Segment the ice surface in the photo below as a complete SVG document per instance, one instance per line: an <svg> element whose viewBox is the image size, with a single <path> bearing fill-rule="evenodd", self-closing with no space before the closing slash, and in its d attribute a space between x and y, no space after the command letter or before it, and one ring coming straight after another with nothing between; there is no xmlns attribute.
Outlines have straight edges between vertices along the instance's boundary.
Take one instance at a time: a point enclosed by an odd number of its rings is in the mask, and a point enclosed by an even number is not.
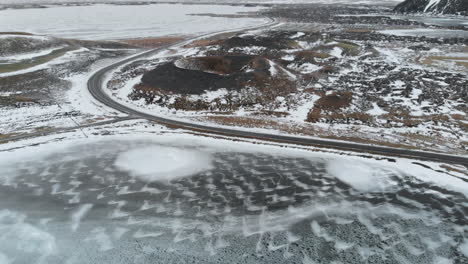
<svg viewBox="0 0 468 264"><path fill-rule="evenodd" d="M17 31L48 35L60 37L96 40L153 37L171 35L191 35L253 25L261 24L265 19L249 18L238 18L234 19L220 17L194 16L190 14L204 14L208 13L223 14L235 14L239 12L253 12L260 9L256 7L230 6L218 5L188 5L166 4L136 5L115 5L97 4L99 5L65 7L57 6L44 9L10 9L0 11L0 31Z"/></svg>
<svg viewBox="0 0 468 264"><path fill-rule="evenodd" d="M149 147L145 148L140 148L131 150L120 155L117 159L115 165L120 169L128 172L144 181L148 182L170 180L192 175L208 170L212 169L212 159L210 154L202 151L169 147Z"/></svg>
<svg viewBox="0 0 468 264"><path fill-rule="evenodd" d="M115 255L145 259L151 256L168 257L170 262L183 262L173 258L186 255L209 259L214 254L225 258L225 263L234 263L241 254L262 256L269 260L299 263L304 259L311 263L350 263L383 262L382 258L389 257L393 263L403 262L423 264L455 258L461 263L465 262L466 244L464 237L466 222L466 197L462 195L463 181L450 181L451 176L421 167L399 158L395 163L324 153L170 133L159 135L138 136L131 135L52 142L6 153L12 157L0 167L16 174L7 186L0 181L0 207L26 211L28 215L16 214L12 222L27 224L50 234L59 248L58 258L45 258L46 263L61 263L70 256L103 258L100 263L134 263L126 259L114 259ZM182 167L207 154L207 161L197 162L197 166L208 163L210 167L169 180L154 180L161 171L156 165L161 161L180 174ZM0 247L3 254L10 260L19 255L18 251L12 251L7 247ZM78 193L83 201L71 203L70 198ZM43 193L30 199L29 193L38 193L37 189L44 189ZM319 251L301 251L306 248L323 248ZM118 166L118 160L123 160L124 169ZM250 260L245 263L259 263L258 259ZM0 215L0 223L6 223ZM145 176L134 176L137 172Z"/></svg>
<svg viewBox="0 0 468 264"><path fill-rule="evenodd" d="M464 239L464 242L460 245L459 249L467 258L468 256L468 239Z"/></svg>
<svg viewBox="0 0 468 264"><path fill-rule="evenodd" d="M344 162L341 160L335 160L330 162L329 163L327 169L329 173L337 178L353 187L354 189L365 192L383 191L386 190L394 184L390 179L390 175L395 175L395 171L387 171L383 168L360 162Z"/></svg>
<svg viewBox="0 0 468 264"><path fill-rule="evenodd" d="M0 210L0 247L3 253L8 255L15 254L24 254L39 257L45 257L55 253L57 249L56 241L54 236L26 222L26 216L20 213L8 210ZM6 256L0 254L0 262L7 260Z"/></svg>
<svg viewBox="0 0 468 264"><path fill-rule="evenodd" d="M0 252L0 264L10 264L11 262L8 258L7 256Z"/></svg>
<svg viewBox="0 0 468 264"><path fill-rule="evenodd" d="M72 230L75 231L79 228L80 222L85 215L92 209L93 205L91 204L82 204L77 211L73 213L71 217L72 219Z"/></svg>
<svg viewBox="0 0 468 264"><path fill-rule="evenodd" d="M412 29L404 29L386 30L382 30L377 32L388 35L405 36L425 37L436 38L447 38L451 37L456 38L464 38L468 37L468 32L463 30L454 30L442 29L422 28L416 28Z"/></svg>

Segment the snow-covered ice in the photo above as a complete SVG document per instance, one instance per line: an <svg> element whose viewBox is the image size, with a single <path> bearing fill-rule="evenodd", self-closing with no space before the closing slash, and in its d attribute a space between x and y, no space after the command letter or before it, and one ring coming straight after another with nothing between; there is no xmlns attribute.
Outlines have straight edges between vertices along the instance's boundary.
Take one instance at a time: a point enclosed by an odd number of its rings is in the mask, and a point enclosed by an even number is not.
<svg viewBox="0 0 468 264"><path fill-rule="evenodd" d="M23 208L21 197L29 193L37 193L38 197L53 197L54 204L47 205L40 219L41 226L31 217L29 225L51 234L40 233L45 247L56 250L58 258L48 257L48 263L60 263L60 258L89 255L111 258L117 249L121 255L146 256L153 250L135 250L135 240L168 250L183 250L210 257L226 247L246 253L288 254L289 258L298 257L288 249L297 243L337 250L335 257L341 257L352 252L363 252L362 260L366 259L364 252L377 244L385 248L373 250L376 256L388 251L398 257L403 253L399 247L386 246L381 242L389 238L422 254L429 259L449 258L448 254L434 250L440 247L449 247L460 252L466 252L466 246L460 238L462 227L449 220L456 215L444 216L449 211L462 209L466 182L449 175L413 164L411 160L399 159L394 163L357 157L348 157L335 154L202 137L165 130L156 135L121 130L123 135L109 136L92 136L88 139L52 141L44 144L2 152L0 157L2 170L16 175L7 182L1 181L0 188L22 188L12 197L1 201L1 206ZM441 207L436 213L430 204L404 195L409 187L443 203L448 199L457 203L456 207ZM172 170L170 179L161 180L158 174L168 174L157 167L162 162ZM410 238L417 234L424 243L418 246ZM16 254L2 248L5 258L12 259ZM13 148L23 143L9 143L1 148ZM80 195L83 201L71 201L70 197ZM34 206L43 199L35 199L26 206ZM352 230L359 230L361 237L351 236ZM387 196L397 198L398 204L387 200ZM250 247L233 241L245 241ZM426 163L436 168L436 163ZM373 198L381 202L373 204ZM317 256L308 255L316 261ZM443 234L441 240L436 234Z"/></svg>
<svg viewBox="0 0 468 264"><path fill-rule="evenodd" d="M195 35L207 32L218 31L234 27L244 27L263 23L266 19L252 18L230 18L203 16L194 16L190 14L205 14L209 13L220 14L235 14L239 12L253 12L258 11L259 7L230 6L226 5L192 5L170 4L126 5L117 5L98 4L89 6L55 6L44 9L9 9L0 11L0 32L17 31L48 35L58 37L98 40L153 37L172 35Z"/></svg>
<svg viewBox="0 0 468 264"><path fill-rule="evenodd" d="M386 190L395 184L391 179L390 175L395 174L395 171L388 168L383 168L360 162L344 162L341 160L330 161L327 167L328 172L335 177L348 184L357 190L365 192L381 192Z"/></svg>
<svg viewBox="0 0 468 264"><path fill-rule="evenodd" d="M115 165L120 169L128 172L132 175L142 180L147 182L171 180L195 174L212 169L212 159L210 154L199 150L181 149L170 147L148 147L144 148L138 148L123 153L118 156Z"/></svg>

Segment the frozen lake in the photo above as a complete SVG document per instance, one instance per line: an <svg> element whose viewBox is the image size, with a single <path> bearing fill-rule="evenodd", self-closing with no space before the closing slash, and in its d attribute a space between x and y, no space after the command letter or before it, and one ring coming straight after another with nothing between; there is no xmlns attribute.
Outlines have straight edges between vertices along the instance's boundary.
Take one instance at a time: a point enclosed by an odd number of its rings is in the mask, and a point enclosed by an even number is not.
<svg viewBox="0 0 468 264"><path fill-rule="evenodd" d="M0 263L76 263L364 263L466 263L468 259L468 206L466 182L425 170L416 177L410 168L399 169L391 163L350 158L241 143L233 143L187 138L175 138L159 136L158 140L114 138L103 140L60 142L0 153Z"/></svg>
<svg viewBox="0 0 468 264"><path fill-rule="evenodd" d="M421 22L430 25L434 25L447 27L456 26L468 26L468 18L462 16L458 17L446 16L438 16L440 17L434 16L397 16L393 15L390 17L400 19L407 19L409 20Z"/></svg>
<svg viewBox="0 0 468 264"><path fill-rule="evenodd" d="M408 29L386 30L382 30L378 32L389 35L404 36L409 36L422 37L424 36L430 38L468 38L468 31L460 30L435 29L417 28L413 29Z"/></svg>
<svg viewBox="0 0 468 264"><path fill-rule="evenodd" d="M231 15L240 12L253 12L258 11L259 7L252 7L217 5L193 5L171 4L129 5L117 5L100 4L88 6L54 6L43 9L39 8L31 9L9 9L0 11L0 32L16 31L55 36L55 37L74 38L90 40L100 40L134 38L153 37L172 35L190 35L239 28L254 25L259 25L265 22L265 19L253 18L232 18L201 16L193 16L189 14L222 14Z"/></svg>

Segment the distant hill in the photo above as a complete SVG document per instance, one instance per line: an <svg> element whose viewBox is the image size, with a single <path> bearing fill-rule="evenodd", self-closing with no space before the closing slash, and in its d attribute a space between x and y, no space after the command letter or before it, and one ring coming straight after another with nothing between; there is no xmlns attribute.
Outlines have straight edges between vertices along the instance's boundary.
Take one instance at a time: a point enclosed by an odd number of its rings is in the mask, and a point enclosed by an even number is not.
<svg viewBox="0 0 468 264"><path fill-rule="evenodd" d="M468 15L468 0L406 0L395 7L394 11L398 12L409 13L424 12L446 14L463 14Z"/></svg>

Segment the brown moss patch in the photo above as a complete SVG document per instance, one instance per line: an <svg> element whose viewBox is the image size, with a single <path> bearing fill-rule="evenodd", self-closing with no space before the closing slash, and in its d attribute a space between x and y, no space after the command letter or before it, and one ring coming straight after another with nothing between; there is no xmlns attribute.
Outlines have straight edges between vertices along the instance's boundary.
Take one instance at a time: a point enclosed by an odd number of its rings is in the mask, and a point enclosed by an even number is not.
<svg viewBox="0 0 468 264"><path fill-rule="evenodd" d="M144 38L134 39L122 40L121 42L131 45L144 48L155 48L170 44L171 44L184 40L184 37L161 37L157 38Z"/></svg>
<svg viewBox="0 0 468 264"><path fill-rule="evenodd" d="M223 43L223 40L222 40L202 39L201 40L197 40L192 42L191 43L184 46L184 48L188 48L203 47L210 46L219 45Z"/></svg>
<svg viewBox="0 0 468 264"><path fill-rule="evenodd" d="M19 35L28 36L32 36L35 35L30 33L24 32L0 32L0 35Z"/></svg>
<svg viewBox="0 0 468 264"><path fill-rule="evenodd" d="M425 57L420 60L420 63L425 64L430 66L436 64L441 61L449 62L453 62L458 65L461 66L468 68L468 53L467 56L462 57L448 56L431 56Z"/></svg>
<svg viewBox="0 0 468 264"><path fill-rule="evenodd" d="M324 110L336 110L348 107L351 105L353 92L333 92L332 94L323 96L315 102L315 107Z"/></svg>

